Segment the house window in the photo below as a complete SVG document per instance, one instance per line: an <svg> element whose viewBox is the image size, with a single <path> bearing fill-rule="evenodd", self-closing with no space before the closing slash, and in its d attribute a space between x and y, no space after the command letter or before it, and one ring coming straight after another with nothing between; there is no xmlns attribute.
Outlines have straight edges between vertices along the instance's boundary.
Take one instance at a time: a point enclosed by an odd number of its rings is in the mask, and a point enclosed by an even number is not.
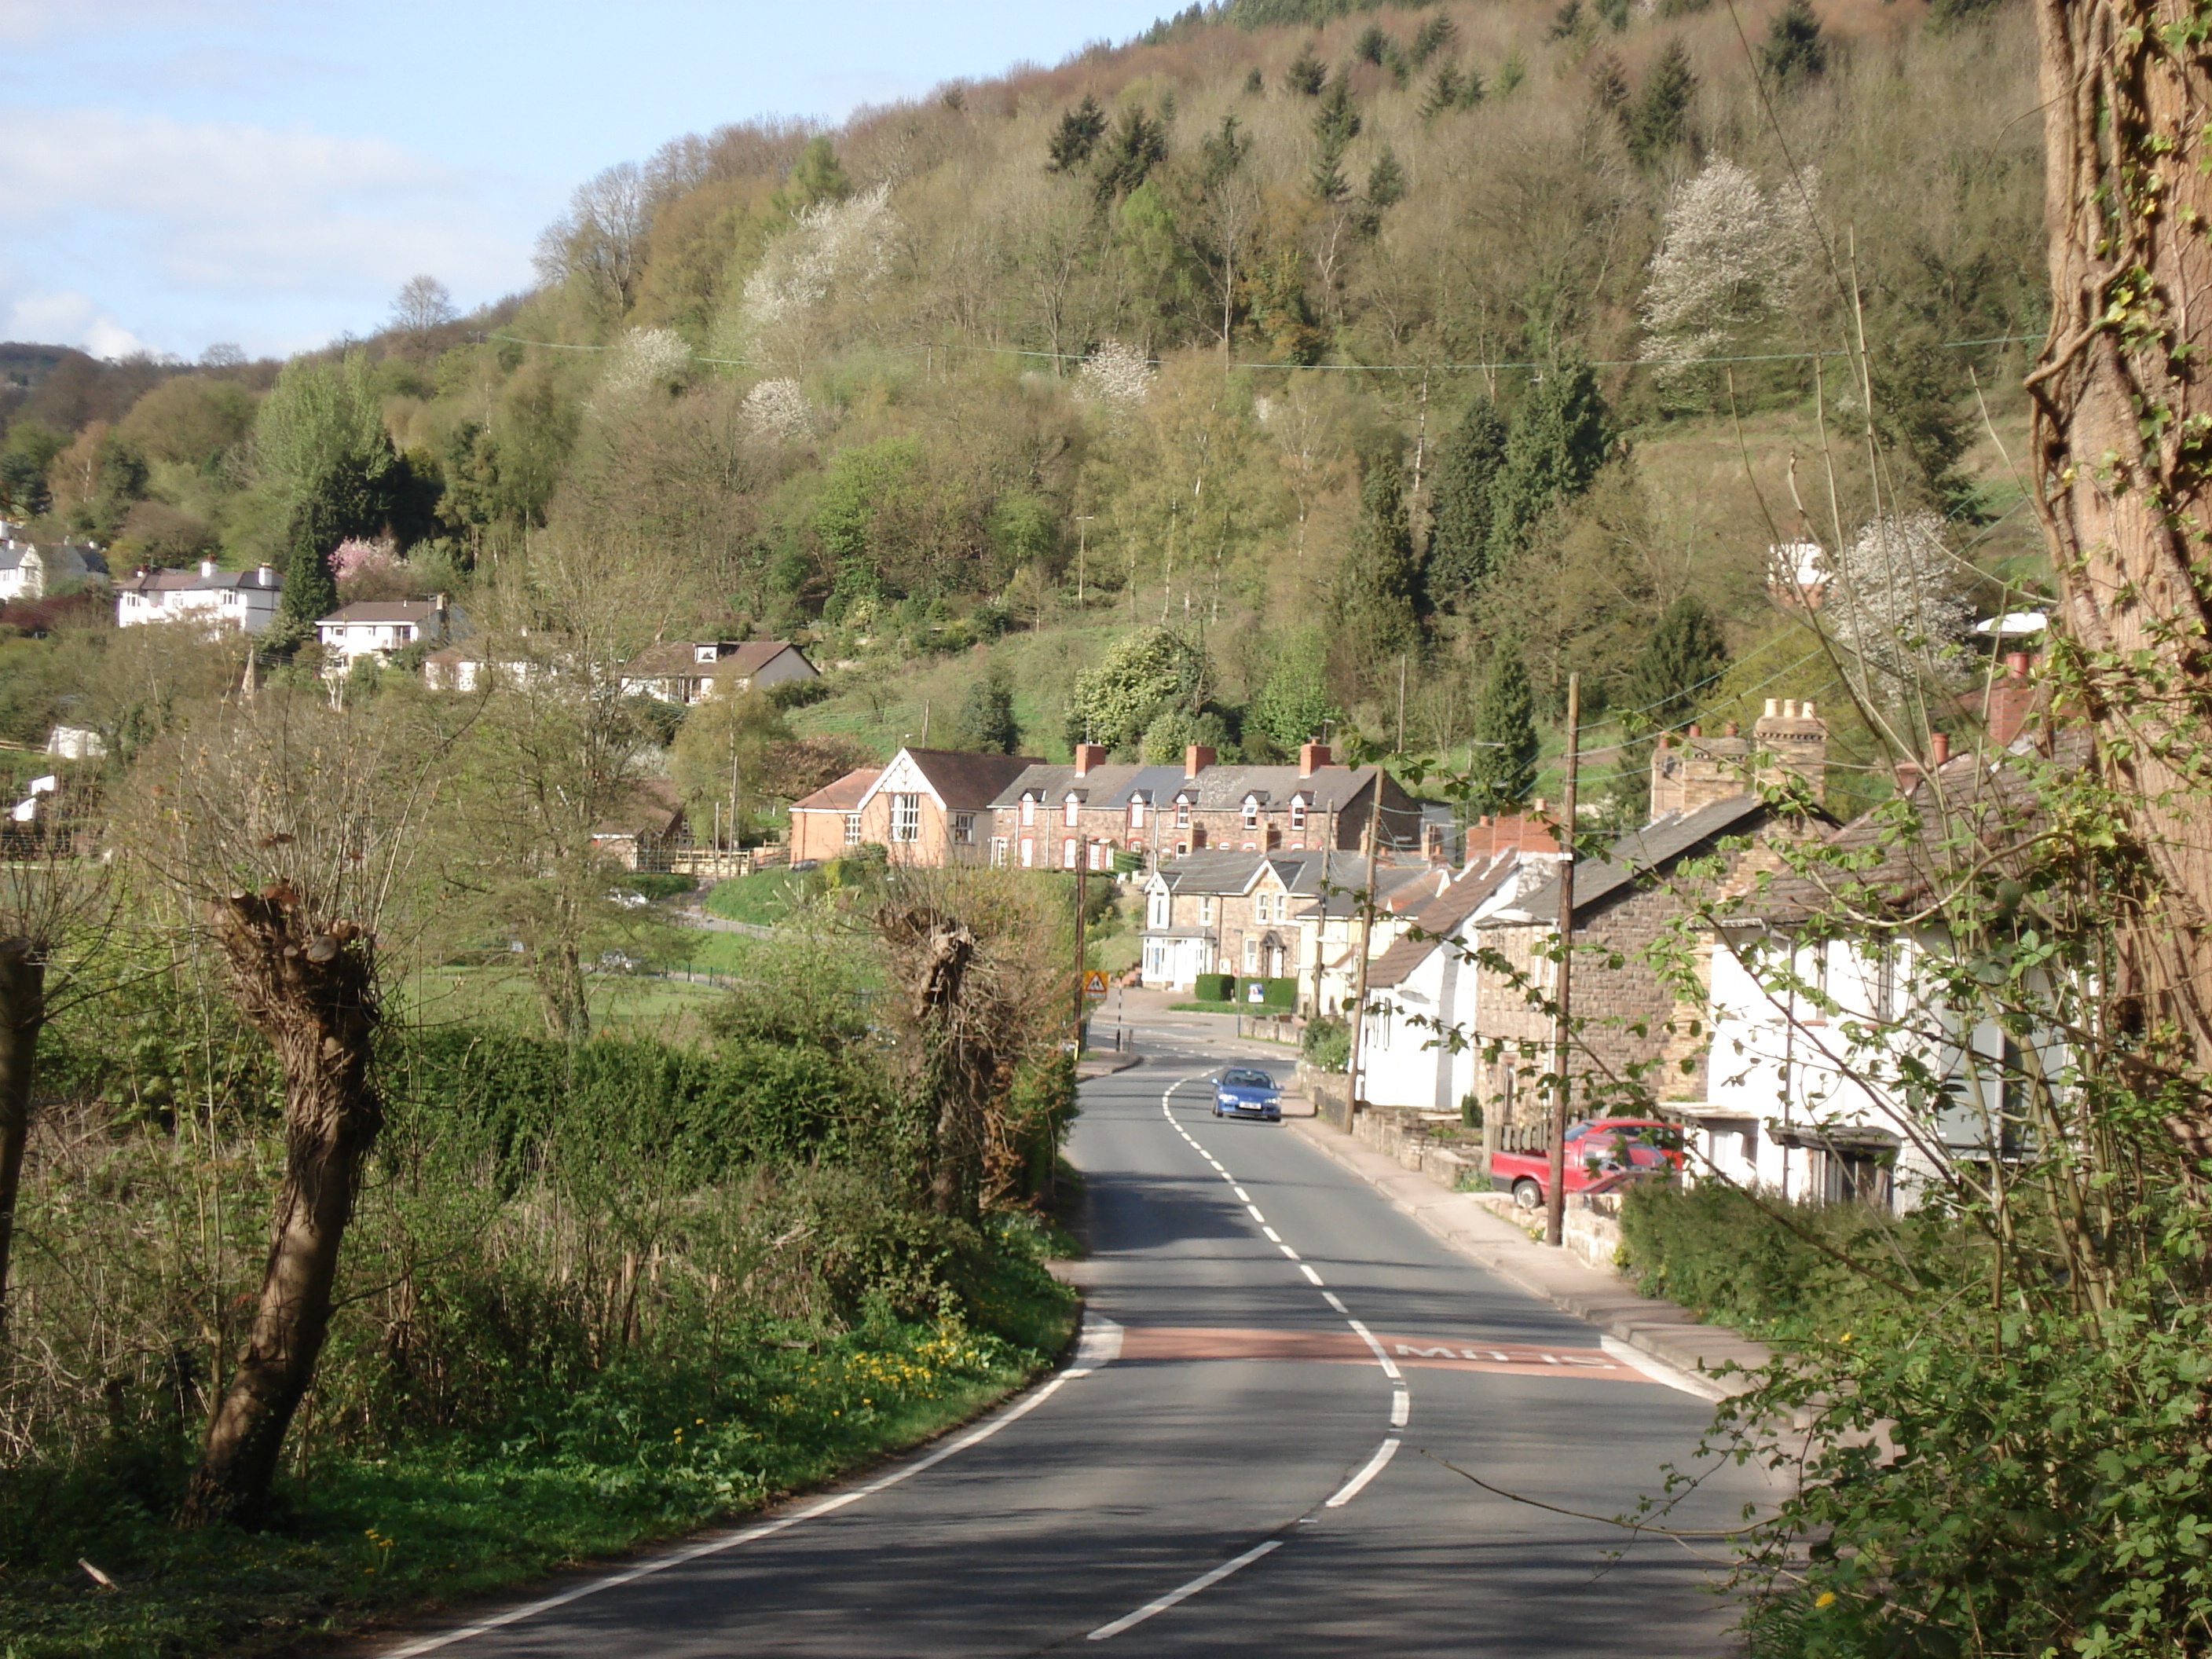
<svg viewBox="0 0 2212 1659"><path fill-rule="evenodd" d="M1189 828L1191 820L1190 804L1187 799L1177 799L1176 810L1176 826L1178 830Z"/></svg>
<svg viewBox="0 0 2212 1659"><path fill-rule="evenodd" d="M1020 824L1026 829L1035 824L1036 802L1033 797L1025 795L1020 801Z"/></svg>
<svg viewBox="0 0 2212 1659"><path fill-rule="evenodd" d="M1020 866L1024 868L1035 867L1035 840L1030 837L1023 837L1020 842Z"/></svg>
<svg viewBox="0 0 2212 1659"><path fill-rule="evenodd" d="M1257 829L1260 814L1260 809L1257 801L1249 799L1243 803L1243 827L1249 831Z"/></svg>
<svg viewBox="0 0 2212 1659"><path fill-rule="evenodd" d="M1069 828L1078 827L1079 801L1071 794L1064 802L1064 826Z"/></svg>
<svg viewBox="0 0 2212 1659"><path fill-rule="evenodd" d="M1290 828L1294 830L1302 830L1306 827L1307 813L1307 804L1302 797L1294 797L1291 804L1290 815Z"/></svg>
<svg viewBox="0 0 2212 1659"><path fill-rule="evenodd" d="M862 817L859 812L842 814L844 843L848 846L860 844L862 836Z"/></svg>
<svg viewBox="0 0 2212 1659"><path fill-rule="evenodd" d="M920 841L920 795L916 793L895 793L892 797L892 807L890 824L890 840L895 842L912 843Z"/></svg>
<svg viewBox="0 0 2212 1659"><path fill-rule="evenodd" d="M1145 804L1140 800L1132 800L1128 809L1129 829L1133 832L1141 832L1144 828Z"/></svg>
<svg viewBox="0 0 2212 1659"><path fill-rule="evenodd" d="M1210 927L1214 923L1215 901L1212 896L1201 896L1199 901L1199 922L1201 927Z"/></svg>
<svg viewBox="0 0 2212 1659"><path fill-rule="evenodd" d="M1106 857L1111 842L1093 841L1089 846L1088 865L1091 871L1099 871L1106 868Z"/></svg>
<svg viewBox="0 0 2212 1659"><path fill-rule="evenodd" d="M1008 841L1002 837L995 837L991 841L990 862L994 868L1004 868L1008 862Z"/></svg>
<svg viewBox="0 0 2212 1659"><path fill-rule="evenodd" d="M1062 853L1062 868L1071 870L1077 867L1078 860L1077 849L1079 842L1072 836L1063 840Z"/></svg>
<svg viewBox="0 0 2212 1659"><path fill-rule="evenodd" d="M1259 940L1255 937L1247 935L1243 941L1243 971L1248 975L1255 975L1258 966Z"/></svg>
<svg viewBox="0 0 2212 1659"><path fill-rule="evenodd" d="M975 840L974 814L963 812L952 816L952 839L957 843L973 845Z"/></svg>
<svg viewBox="0 0 2212 1659"><path fill-rule="evenodd" d="M1166 894L1155 892L1150 898L1148 926L1155 929L1164 929L1170 926L1170 900Z"/></svg>

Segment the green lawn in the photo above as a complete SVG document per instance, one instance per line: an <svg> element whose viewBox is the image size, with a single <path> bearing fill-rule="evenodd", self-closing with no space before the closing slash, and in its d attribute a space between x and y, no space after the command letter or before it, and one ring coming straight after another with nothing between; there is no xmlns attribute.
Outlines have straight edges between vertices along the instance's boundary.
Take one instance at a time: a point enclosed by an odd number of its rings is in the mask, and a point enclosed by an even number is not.
<svg viewBox="0 0 2212 1659"><path fill-rule="evenodd" d="M721 919L757 925L775 925L787 918L804 885L804 875L782 869L769 869L717 882L708 893L702 906L708 914Z"/></svg>

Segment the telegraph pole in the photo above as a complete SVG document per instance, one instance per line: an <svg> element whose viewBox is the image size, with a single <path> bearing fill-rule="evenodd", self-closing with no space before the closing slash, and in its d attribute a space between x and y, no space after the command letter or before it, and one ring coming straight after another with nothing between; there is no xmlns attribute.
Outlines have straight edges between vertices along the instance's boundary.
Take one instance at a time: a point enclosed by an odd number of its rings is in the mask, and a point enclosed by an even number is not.
<svg viewBox="0 0 2212 1659"><path fill-rule="evenodd" d="M1079 1057L1081 1050L1085 1008L1085 913L1088 837L1078 841L1075 888L1073 1005L1074 1039Z"/></svg>
<svg viewBox="0 0 2212 1659"><path fill-rule="evenodd" d="M1555 1081L1547 1185L1547 1243L1555 1248L1563 1244L1565 1172L1565 1137L1570 1118L1571 1084L1569 1079L1575 852L1579 733L1579 676L1571 672L1568 689L1563 816L1558 831L1560 849L1557 930L1559 953L1556 979L1554 1046Z"/></svg>

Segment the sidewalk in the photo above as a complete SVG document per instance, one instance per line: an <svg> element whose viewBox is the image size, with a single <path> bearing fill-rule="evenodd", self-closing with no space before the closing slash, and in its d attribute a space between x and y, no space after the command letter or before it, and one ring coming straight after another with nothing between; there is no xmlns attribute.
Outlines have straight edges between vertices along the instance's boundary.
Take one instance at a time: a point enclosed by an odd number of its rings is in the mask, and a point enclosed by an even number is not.
<svg viewBox="0 0 2212 1659"><path fill-rule="evenodd" d="M1568 1252L1536 1243L1472 1194L1449 1192L1425 1175L1408 1170L1316 1116L1285 1125L1378 1190L1382 1197L1449 1247L1538 1299L1547 1301L1685 1374L1701 1393L1716 1401L1745 1390L1744 1378L1704 1375L1730 1361L1749 1369L1765 1365L1771 1357L1768 1348L1722 1327L1696 1323L1687 1311L1670 1303L1641 1296L1618 1275L1588 1266Z"/></svg>

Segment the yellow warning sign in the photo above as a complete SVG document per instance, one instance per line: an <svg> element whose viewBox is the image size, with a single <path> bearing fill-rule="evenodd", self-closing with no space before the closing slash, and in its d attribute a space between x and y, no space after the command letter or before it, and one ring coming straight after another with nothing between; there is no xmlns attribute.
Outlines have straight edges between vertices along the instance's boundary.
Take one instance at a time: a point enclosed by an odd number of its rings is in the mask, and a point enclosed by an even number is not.
<svg viewBox="0 0 2212 1659"><path fill-rule="evenodd" d="M1101 970L1087 970L1085 975L1084 986L1085 997L1102 1000L1105 998L1108 993L1106 975Z"/></svg>

